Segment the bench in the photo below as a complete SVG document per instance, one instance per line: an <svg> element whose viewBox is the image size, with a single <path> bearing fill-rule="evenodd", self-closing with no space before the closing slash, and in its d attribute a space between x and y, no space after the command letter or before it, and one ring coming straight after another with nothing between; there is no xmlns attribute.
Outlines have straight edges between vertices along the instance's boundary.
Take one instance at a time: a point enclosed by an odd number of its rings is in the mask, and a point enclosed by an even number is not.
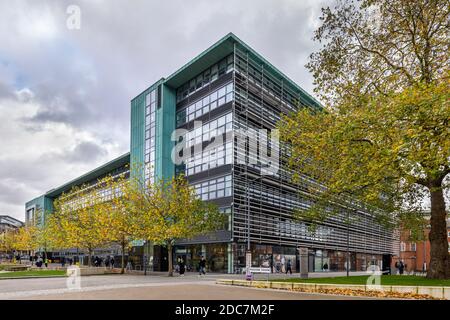
<svg viewBox="0 0 450 320"><path fill-rule="evenodd" d="M12 271L10 272L19 271L26 271L28 270L28 266L26 265L4 265L6 266L2 266L1 270L2 269L6 271Z"/></svg>

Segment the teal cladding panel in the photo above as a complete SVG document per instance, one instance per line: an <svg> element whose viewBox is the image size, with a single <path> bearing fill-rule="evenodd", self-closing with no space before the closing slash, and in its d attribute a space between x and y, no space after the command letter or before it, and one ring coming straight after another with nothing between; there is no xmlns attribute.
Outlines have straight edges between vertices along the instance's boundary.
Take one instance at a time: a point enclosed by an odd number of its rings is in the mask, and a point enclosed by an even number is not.
<svg viewBox="0 0 450 320"><path fill-rule="evenodd" d="M174 143L171 139L172 132L175 130L176 95L175 90L162 83L161 88L162 97L161 98L161 108L157 109L156 121L156 151L155 176L157 180L161 179L165 180L170 179L174 176L175 170L174 164L172 160L171 155Z"/></svg>
<svg viewBox="0 0 450 320"><path fill-rule="evenodd" d="M42 226L45 224L46 218L47 215L52 213L54 208L53 205L53 200L50 198L43 195L43 196L38 197L26 203L25 207L25 211L33 207L35 208L36 215L37 213L39 217L39 220L35 222L38 226Z"/></svg>
<svg viewBox="0 0 450 320"><path fill-rule="evenodd" d="M130 173L131 179L143 179L144 175L142 168L144 163L145 143L145 97L147 90L140 95L131 101L131 130L130 153Z"/></svg>
<svg viewBox="0 0 450 320"><path fill-rule="evenodd" d="M243 51L248 52L250 56L264 66L265 72L269 72L274 78L285 81L284 84L299 95L299 99L306 105L320 109L323 108L319 101L318 101L293 81L269 62L252 48L231 32L204 51L168 77L165 82L172 87L176 88L180 86L214 63L218 61L234 51L234 46L236 46Z"/></svg>

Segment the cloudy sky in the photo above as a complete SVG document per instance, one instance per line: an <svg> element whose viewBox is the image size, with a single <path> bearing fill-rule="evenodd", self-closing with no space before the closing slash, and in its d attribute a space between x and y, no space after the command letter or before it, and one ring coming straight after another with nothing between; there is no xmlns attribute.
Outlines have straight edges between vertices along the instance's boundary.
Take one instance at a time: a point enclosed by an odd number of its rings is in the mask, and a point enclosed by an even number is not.
<svg viewBox="0 0 450 320"><path fill-rule="evenodd" d="M309 92L313 89L311 76L304 67L309 54L319 46L311 40L313 30L318 26L321 7L327 4L327 0L229 0L225 1L193 0L141 1L137 0L41 1L17 1L0 0L0 214L8 214L23 220L25 202L103 163L129 151L130 100L155 81L170 74L225 35L231 31L250 45ZM80 29L68 29L67 24L69 5L77 5L81 11Z"/></svg>

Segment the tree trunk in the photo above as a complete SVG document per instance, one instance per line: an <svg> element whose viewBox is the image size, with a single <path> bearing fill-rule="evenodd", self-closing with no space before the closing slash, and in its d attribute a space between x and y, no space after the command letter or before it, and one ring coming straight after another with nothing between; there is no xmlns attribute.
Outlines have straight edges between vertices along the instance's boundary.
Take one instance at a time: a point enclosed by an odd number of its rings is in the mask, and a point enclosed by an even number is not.
<svg viewBox="0 0 450 320"><path fill-rule="evenodd" d="M168 276L171 277L173 276L173 271L172 254L172 245L170 242L167 246L168 252L168 267L169 271Z"/></svg>
<svg viewBox="0 0 450 320"><path fill-rule="evenodd" d="M91 267L92 259L92 250L90 249L88 249L88 267Z"/></svg>
<svg viewBox="0 0 450 320"><path fill-rule="evenodd" d="M430 248L431 246L430 253L431 258L430 263L429 270L427 274L427 278L438 279L445 279L450 278L450 269L447 234L446 217L446 211L444 198L442 189L440 183L439 186L430 187L431 199L431 229L429 234Z"/></svg>
<svg viewBox="0 0 450 320"><path fill-rule="evenodd" d="M121 246L122 244L122 248L121 263L121 272L119 273L124 274L125 266L125 253L124 255L125 247L125 241L122 241Z"/></svg>

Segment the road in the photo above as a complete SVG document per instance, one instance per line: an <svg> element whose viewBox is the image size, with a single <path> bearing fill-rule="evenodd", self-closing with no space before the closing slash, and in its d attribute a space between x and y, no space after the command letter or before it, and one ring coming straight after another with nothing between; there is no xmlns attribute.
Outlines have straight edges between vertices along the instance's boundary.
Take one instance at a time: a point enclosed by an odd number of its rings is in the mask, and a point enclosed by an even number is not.
<svg viewBox="0 0 450 320"><path fill-rule="evenodd" d="M283 300L360 299L368 299L363 297L357 297L317 294L284 291L282 290L262 289L220 285L215 283L216 278L225 278L224 275L208 275L200 278L193 274L182 277L151 276L133 275L110 275L86 276L81 278L81 289L67 289L66 278L50 278L28 279L0 280L0 299L38 299L42 300L75 299L91 300L102 299L142 299L183 300L189 299L198 300L247 300L251 299L262 300Z"/></svg>

